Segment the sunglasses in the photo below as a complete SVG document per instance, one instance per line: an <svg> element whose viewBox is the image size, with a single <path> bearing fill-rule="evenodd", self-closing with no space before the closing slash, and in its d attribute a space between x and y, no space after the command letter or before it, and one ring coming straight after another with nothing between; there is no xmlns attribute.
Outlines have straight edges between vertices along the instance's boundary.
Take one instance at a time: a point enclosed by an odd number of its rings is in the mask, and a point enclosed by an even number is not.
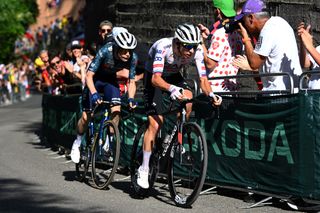
<svg viewBox="0 0 320 213"><path fill-rule="evenodd" d="M100 29L100 32L103 33L109 33L113 30L109 29Z"/></svg>
<svg viewBox="0 0 320 213"><path fill-rule="evenodd" d="M129 49L124 49L120 48L118 52L119 54L123 55L128 53L129 51L130 56L132 54L133 50Z"/></svg>
<svg viewBox="0 0 320 213"><path fill-rule="evenodd" d="M55 62L51 62L51 64L52 66L57 65L62 61L60 60L59 60Z"/></svg>
<svg viewBox="0 0 320 213"><path fill-rule="evenodd" d="M196 50L199 44L193 44L181 43L182 47L188 50L189 50L193 49Z"/></svg>

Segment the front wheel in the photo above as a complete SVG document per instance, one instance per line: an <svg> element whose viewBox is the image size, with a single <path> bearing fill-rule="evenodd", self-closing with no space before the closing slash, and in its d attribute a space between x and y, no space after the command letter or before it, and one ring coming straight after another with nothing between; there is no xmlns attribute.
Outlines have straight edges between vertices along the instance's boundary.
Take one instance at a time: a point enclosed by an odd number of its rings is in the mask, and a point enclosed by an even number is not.
<svg viewBox="0 0 320 213"><path fill-rule="evenodd" d="M182 142L181 146L177 141L172 148L168 164L168 181L170 193L173 200L177 206L184 207L189 207L195 202L199 195L202 189L205 180L207 168L208 158L208 153L206 140L202 131L198 124L194 123L186 123L183 125L182 136Z"/></svg>
<svg viewBox="0 0 320 213"><path fill-rule="evenodd" d="M102 137L96 137L92 150L92 178L95 185L98 189L104 189L110 184L117 169L119 160L120 152L120 134L117 125L113 121L109 120L104 122L102 130Z"/></svg>

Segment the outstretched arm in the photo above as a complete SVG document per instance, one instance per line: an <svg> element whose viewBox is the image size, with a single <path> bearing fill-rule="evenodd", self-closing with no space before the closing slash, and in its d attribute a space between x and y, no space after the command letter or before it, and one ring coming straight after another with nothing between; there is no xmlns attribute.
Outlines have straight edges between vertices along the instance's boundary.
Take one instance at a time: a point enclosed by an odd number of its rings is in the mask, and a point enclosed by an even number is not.
<svg viewBox="0 0 320 213"><path fill-rule="evenodd" d="M301 42L305 48L309 53L318 65L320 65L320 54L313 45L313 38L311 34L309 33L310 29L310 25L306 28L304 27L304 23L301 23L298 27L298 36L300 37L301 41ZM303 57L302 59L306 59L303 62L302 66L311 68L311 64L310 61L306 56L306 52L305 54L301 56ZM300 60L301 58L300 56Z"/></svg>

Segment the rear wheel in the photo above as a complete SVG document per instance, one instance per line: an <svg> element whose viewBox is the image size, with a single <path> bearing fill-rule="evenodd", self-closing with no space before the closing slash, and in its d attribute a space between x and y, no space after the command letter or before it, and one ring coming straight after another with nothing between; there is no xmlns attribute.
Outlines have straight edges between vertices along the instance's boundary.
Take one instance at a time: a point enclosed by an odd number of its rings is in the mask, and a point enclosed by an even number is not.
<svg viewBox="0 0 320 213"><path fill-rule="evenodd" d="M204 183L206 175L207 167L208 155L207 144L203 133L202 132L200 127L195 123L187 123L183 126L182 135L182 145L175 144L172 148L168 164L168 180L170 193L173 200L177 206L184 207L190 207L195 201L198 197L200 193Z"/></svg>
<svg viewBox="0 0 320 213"><path fill-rule="evenodd" d="M113 121L109 120L104 122L102 130L102 137L96 137L93 147L92 152L92 178L95 185L98 189L104 189L110 184L117 169L120 155L120 136L118 128L116 124Z"/></svg>

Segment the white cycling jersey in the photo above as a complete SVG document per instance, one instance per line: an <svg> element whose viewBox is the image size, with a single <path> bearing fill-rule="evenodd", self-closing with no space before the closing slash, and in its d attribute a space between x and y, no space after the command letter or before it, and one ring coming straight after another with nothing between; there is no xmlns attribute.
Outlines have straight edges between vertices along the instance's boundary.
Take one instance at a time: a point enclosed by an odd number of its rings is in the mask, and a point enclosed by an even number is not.
<svg viewBox="0 0 320 213"><path fill-rule="evenodd" d="M179 50L173 50L173 37L169 38L163 38L155 42L150 49L148 54L148 58L145 67L147 71L154 73L168 74L172 74L179 73L181 69L184 65L188 65L194 62L196 65L199 77L207 77L204 61L203 48L200 44L194 54L189 59L185 59L173 53Z"/></svg>

